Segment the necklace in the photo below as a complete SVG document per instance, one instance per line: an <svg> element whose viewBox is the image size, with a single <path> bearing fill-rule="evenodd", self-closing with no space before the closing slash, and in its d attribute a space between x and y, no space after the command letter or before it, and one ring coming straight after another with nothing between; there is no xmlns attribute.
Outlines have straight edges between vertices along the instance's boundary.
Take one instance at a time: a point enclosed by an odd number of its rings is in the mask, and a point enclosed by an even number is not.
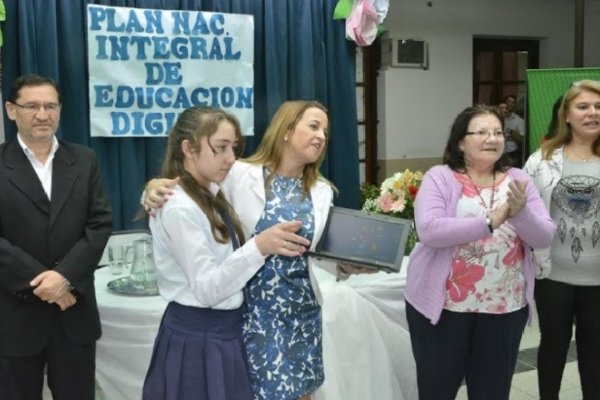
<svg viewBox="0 0 600 400"><path fill-rule="evenodd" d="M494 203L494 198L496 185L495 178L495 171L493 171L493 179L492 190L489 208L488 207L481 193L481 192L480 188L476 185L474 181L469 174L465 168L465 173L468 178L472 184L480 199L486 211L486 214L488 214L492 211Z"/></svg>
<svg viewBox="0 0 600 400"><path fill-rule="evenodd" d="M286 196L288 196L295 190L302 185L302 183L303 179L301 177L297 178L295 178L285 177L277 175L278 181L278 183L281 189L285 192Z"/></svg>
<svg viewBox="0 0 600 400"><path fill-rule="evenodd" d="M583 158L576 154L572 148L569 148L568 151L569 155L576 158L579 161L584 162L588 162L593 156L593 154L587 157Z"/></svg>

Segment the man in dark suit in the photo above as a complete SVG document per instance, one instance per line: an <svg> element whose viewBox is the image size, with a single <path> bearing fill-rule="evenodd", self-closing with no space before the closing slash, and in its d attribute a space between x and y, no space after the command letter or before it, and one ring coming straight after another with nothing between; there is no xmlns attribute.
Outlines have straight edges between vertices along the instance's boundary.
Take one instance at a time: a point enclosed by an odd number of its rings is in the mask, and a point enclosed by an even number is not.
<svg viewBox="0 0 600 400"><path fill-rule="evenodd" d="M53 80L37 75L26 75L16 80L5 106L9 118L17 123L18 135L13 140L0 146L0 400L41 400L45 367L54 400L93 400L95 396L95 344L101 333L94 289L94 272L112 229L112 214L101 180L97 159L89 148L55 139L55 135L60 119L61 104L58 87Z"/></svg>

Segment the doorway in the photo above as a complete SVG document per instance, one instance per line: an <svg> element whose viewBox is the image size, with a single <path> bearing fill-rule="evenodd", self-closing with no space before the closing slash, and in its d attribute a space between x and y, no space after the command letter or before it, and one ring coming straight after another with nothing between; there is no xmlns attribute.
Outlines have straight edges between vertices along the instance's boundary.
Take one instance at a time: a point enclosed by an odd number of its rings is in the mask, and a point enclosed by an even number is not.
<svg viewBox="0 0 600 400"><path fill-rule="evenodd" d="M539 41L501 38L474 38L473 43L473 104L479 104L498 105L506 96L511 95L516 97L515 113L525 120L525 131L520 152L522 157L516 165L522 165L526 154L529 154L527 120L527 90L526 73L527 69L539 69Z"/></svg>
<svg viewBox="0 0 600 400"><path fill-rule="evenodd" d="M473 42L473 104L482 104L497 105L508 95L513 95L517 97L517 113L524 117L526 113L526 70L539 68L539 40L531 40L502 39L484 38L475 38Z"/></svg>

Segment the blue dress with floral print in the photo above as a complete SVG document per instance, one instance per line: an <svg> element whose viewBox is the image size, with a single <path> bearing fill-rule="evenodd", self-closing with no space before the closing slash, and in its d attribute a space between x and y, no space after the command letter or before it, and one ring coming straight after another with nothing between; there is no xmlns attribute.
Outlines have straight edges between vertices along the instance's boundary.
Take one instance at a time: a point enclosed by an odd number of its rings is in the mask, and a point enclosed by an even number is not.
<svg viewBox="0 0 600 400"><path fill-rule="evenodd" d="M268 258L265 264L247 285L245 290L247 309L244 318L243 331L254 398L262 400L291 400L314 391L321 385L324 379L321 342L322 334L320 308L310 282L308 268L308 256L288 257L276 255ZM271 190L267 190L265 209L255 229L256 234L282 221L300 220L304 223L298 233L311 241L314 234L314 216L312 202L310 196L302 196L302 178L291 178L275 176L271 182Z"/></svg>

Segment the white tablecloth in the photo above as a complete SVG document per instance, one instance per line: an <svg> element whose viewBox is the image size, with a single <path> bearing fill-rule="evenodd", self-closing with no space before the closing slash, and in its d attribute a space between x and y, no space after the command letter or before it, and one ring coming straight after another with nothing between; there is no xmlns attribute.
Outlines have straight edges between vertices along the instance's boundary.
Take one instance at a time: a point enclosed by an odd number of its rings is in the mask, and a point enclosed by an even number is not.
<svg viewBox="0 0 600 400"><path fill-rule="evenodd" d="M390 400L412 400L417 398L415 369L405 317L403 294L405 275L382 273L352 276L346 281L336 282L335 277L325 269L315 268L315 273L323 298L323 352L326 381L313 395L314 400L359 400L367 399ZM166 303L160 296L148 297L133 297L114 294L107 289L106 283L115 278L106 267L96 271L96 288L103 333L97 345L97 363L96 378L109 400L139 400L144 377L149 364L153 343Z"/></svg>
<svg viewBox="0 0 600 400"><path fill-rule="evenodd" d="M111 274L108 266L97 270L95 274L95 285L103 335L97 343L96 368L96 379L103 391L107 400L140 400L143 381L149 364L155 338L162 315L167 304L160 296L153 296L143 297L118 295L108 290L107 283L111 280L120 277Z"/></svg>
<svg viewBox="0 0 600 400"><path fill-rule="evenodd" d="M405 285L407 257L400 273L392 274L384 273L353 275L345 281L336 282L333 274L326 272L334 269L330 266L314 269L323 298L322 312L323 324L323 357L325 372L325 382L313 395L313 400L358 400L366 399L389 400L416 400L418 396L416 381L416 371L405 314L403 291ZM319 261L320 266L325 266L323 261Z"/></svg>

